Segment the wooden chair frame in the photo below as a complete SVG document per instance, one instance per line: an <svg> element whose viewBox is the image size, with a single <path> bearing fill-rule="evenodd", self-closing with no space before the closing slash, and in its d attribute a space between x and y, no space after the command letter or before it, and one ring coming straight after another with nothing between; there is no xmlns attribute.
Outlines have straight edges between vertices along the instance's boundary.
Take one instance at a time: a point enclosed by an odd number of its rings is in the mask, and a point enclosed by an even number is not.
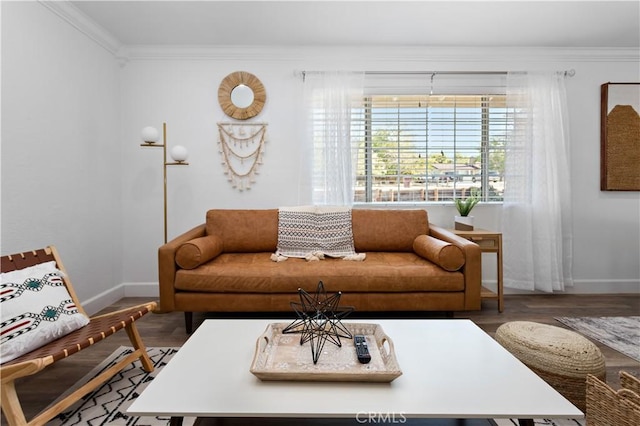
<svg viewBox="0 0 640 426"><path fill-rule="evenodd" d="M24 425L43 425L108 380L129 364L139 359L145 371L150 372L154 369L143 342L136 328L135 321L156 308L156 302L149 302L107 314L91 317L89 324L71 333L17 358L0 365L0 406L9 425L13 426ZM56 362L82 350L100 341L122 329L126 331L133 347L134 351L114 365L55 403L46 408L30 420L26 419L16 391L15 382L19 378L35 374ZM64 282L79 311L86 314L77 297L55 247L49 246L42 249L1 257L2 273L24 268L49 261L55 260L58 269L64 273Z"/></svg>

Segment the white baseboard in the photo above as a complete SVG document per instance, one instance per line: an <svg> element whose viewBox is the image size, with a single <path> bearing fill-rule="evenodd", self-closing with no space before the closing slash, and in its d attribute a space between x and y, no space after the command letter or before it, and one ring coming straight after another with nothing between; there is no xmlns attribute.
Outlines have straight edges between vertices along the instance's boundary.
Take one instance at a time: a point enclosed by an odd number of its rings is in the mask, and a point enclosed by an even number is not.
<svg viewBox="0 0 640 426"><path fill-rule="evenodd" d="M88 315L93 315L98 312L125 297L147 297L151 299L157 299L159 296L158 282L123 283L111 289L82 302L82 306L83 306Z"/></svg>
<svg viewBox="0 0 640 426"><path fill-rule="evenodd" d="M112 304L125 297L124 285L121 284L109 290L108 290L86 300L82 301L82 305L88 315L93 315Z"/></svg>
<svg viewBox="0 0 640 426"><path fill-rule="evenodd" d="M636 279L620 280L608 280L576 279L574 282L574 286L566 289L566 293L577 294L615 294L619 293L630 294L636 294L640 293L640 280Z"/></svg>
<svg viewBox="0 0 640 426"><path fill-rule="evenodd" d="M159 286L158 282L144 282L140 283L124 283L125 293L124 297L142 297L159 298Z"/></svg>
<svg viewBox="0 0 640 426"><path fill-rule="evenodd" d="M117 286L110 290L95 296L83 302L83 306L90 316L110 305L125 297L148 297L156 300L159 296L158 282L139 282L137 283L124 283ZM640 293L640 280L589 280L582 279L574 281L574 286L566 288L564 294L636 294ZM505 294L538 294L538 292L534 292L505 288ZM490 281L483 283L490 288L495 288L495 281Z"/></svg>
<svg viewBox="0 0 640 426"><path fill-rule="evenodd" d="M563 294L640 294L640 280L601 280L579 279L575 279L573 287L566 287ZM508 294L550 294L544 292L521 290L517 289L505 288L503 293ZM486 280L482 284L491 289L495 289L496 281Z"/></svg>

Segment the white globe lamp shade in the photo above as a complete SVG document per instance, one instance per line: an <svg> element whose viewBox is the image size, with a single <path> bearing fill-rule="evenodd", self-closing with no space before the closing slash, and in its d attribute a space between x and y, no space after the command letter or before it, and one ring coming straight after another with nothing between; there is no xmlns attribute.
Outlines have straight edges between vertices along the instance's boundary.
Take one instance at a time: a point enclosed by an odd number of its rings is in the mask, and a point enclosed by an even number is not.
<svg viewBox="0 0 640 426"><path fill-rule="evenodd" d="M185 147L181 146L182 145L178 145L174 147L171 150L170 154L174 161L179 162L185 162L188 157L188 153Z"/></svg>
<svg viewBox="0 0 640 426"><path fill-rule="evenodd" d="M159 138L159 133L157 129L153 127L149 126L144 128L143 127L141 134L142 140L146 143L152 144L157 142Z"/></svg>

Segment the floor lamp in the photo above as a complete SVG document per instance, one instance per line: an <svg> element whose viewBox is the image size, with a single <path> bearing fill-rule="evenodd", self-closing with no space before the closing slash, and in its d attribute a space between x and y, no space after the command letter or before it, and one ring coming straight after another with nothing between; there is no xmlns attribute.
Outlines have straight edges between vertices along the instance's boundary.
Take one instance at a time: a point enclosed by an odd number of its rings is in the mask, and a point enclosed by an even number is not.
<svg viewBox="0 0 640 426"><path fill-rule="evenodd" d="M170 154L174 162L167 162L167 140L166 123L163 123L163 139L162 144L157 144L159 136L157 128L151 127L145 127L142 131L142 140L145 142L140 146L145 147L163 147L163 179L164 201L164 243L167 244L167 166L180 165L189 165L186 161L188 154L187 149L180 145L175 146L171 151Z"/></svg>

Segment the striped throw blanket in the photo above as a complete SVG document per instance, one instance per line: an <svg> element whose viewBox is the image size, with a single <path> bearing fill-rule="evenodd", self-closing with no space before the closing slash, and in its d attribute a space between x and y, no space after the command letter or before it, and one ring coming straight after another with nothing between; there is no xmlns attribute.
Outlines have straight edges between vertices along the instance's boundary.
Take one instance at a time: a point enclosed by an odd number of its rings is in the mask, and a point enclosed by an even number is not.
<svg viewBox="0 0 640 426"><path fill-rule="evenodd" d="M310 261L322 259L326 256L343 258L349 260L364 260L365 255L356 253L354 249L351 214L351 207L307 206L298 207L283 207L279 209L278 220L278 241L276 253L271 256L273 261L283 261L289 257L304 258Z"/></svg>

